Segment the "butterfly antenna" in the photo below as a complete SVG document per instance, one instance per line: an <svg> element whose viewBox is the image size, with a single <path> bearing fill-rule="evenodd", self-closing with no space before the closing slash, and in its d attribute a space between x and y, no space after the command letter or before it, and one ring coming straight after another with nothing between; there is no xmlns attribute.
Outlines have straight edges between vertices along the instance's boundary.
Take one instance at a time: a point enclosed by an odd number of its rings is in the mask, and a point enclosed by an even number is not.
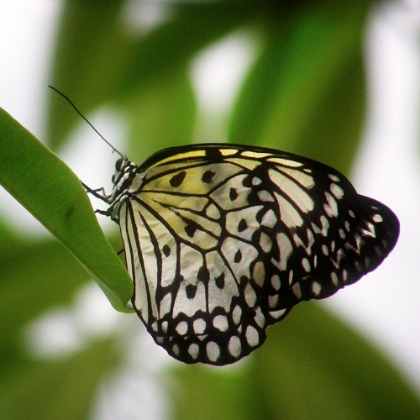
<svg viewBox="0 0 420 420"><path fill-rule="evenodd" d="M99 136L104 142L110 146L113 150L114 151L124 159L126 157L121 153L109 142L106 139L93 125L81 112L71 100L64 94L60 91L54 87L50 85L47 86L63 97L83 119Z"/></svg>

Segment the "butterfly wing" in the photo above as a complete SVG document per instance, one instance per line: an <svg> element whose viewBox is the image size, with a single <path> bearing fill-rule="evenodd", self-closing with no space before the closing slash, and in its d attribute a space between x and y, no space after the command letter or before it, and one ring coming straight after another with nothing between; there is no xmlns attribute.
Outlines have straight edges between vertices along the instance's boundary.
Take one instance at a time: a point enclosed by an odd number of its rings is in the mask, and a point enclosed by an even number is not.
<svg viewBox="0 0 420 420"><path fill-rule="evenodd" d="M334 169L312 160L269 149L222 145L198 145L164 151L154 156L135 172L129 188L119 200L118 215L126 254L127 266L135 286L134 307L154 339L174 357L187 363L200 362L221 365L235 362L263 344L266 337L265 328L283 319L294 305L303 300L320 299L328 296L377 267L394 246L398 236L398 220L389 209L376 201L358 195L348 180Z"/></svg>

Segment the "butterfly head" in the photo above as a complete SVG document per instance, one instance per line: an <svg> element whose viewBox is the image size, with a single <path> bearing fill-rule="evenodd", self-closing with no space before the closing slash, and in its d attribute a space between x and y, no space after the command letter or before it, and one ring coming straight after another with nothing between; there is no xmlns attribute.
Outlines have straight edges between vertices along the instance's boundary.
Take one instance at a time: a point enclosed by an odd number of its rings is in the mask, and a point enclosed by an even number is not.
<svg viewBox="0 0 420 420"><path fill-rule="evenodd" d="M111 201L115 201L118 197L128 189L135 175L136 175L137 165L130 161L125 157L124 157L117 160L115 164L115 172L112 178L112 182L114 187L113 192L111 196Z"/></svg>

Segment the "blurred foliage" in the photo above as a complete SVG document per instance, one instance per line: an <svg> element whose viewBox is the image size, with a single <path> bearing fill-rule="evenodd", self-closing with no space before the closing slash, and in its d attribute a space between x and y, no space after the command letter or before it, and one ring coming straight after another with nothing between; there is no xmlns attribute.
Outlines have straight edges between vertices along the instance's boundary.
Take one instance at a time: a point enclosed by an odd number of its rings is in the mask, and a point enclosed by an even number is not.
<svg viewBox="0 0 420 420"><path fill-rule="evenodd" d="M348 327L324 311L316 303L311 302L296 307L282 323L269 329L267 341L249 360L245 360L238 366L216 369L194 366L174 369L174 374L181 382L173 392L177 402L176 419L233 419L272 420L321 419L325 420L348 419L416 419L419 412L419 404L415 398L408 397L411 393L410 389L387 363L386 359Z"/></svg>
<svg viewBox="0 0 420 420"><path fill-rule="evenodd" d="M258 47L229 114L223 116L228 122L226 136L231 142L268 146L308 156L327 163L345 173L351 166L357 149L365 111L365 92L362 53L363 32L372 1L292 0L177 2L71 0L66 2L60 18L50 84L67 94L86 116L105 105L110 105L124 115L129 134L123 151L138 163L160 148L194 142L200 113L190 78L191 63L199 54L233 34L244 33L257 41ZM419 399L385 358L357 335L314 304L302 304L282 323L270 329L266 344L246 360L235 366L221 369L178 364L170 370L171 380L169 385L173 419L420 419ZM38 361L30 359L21 346L22 327L49 308L70 303L76 291L89 277L74 258L56 241L22 239L4 220L0 220L0 280L2 345L0 351L0 417L11 419L88 419L99 384L110 371L123 363L123 345L115 346L118 337L94 341L72 356L58 360ZM85 216L86 206L72 175L44 149L36 148L32 138L6 114L2 114L1 125L3 158L0 179L15 196L32 207L32 211L91 272L118 270L119 259L107 259L105 238L88 236L97 228L93 215ZM55 152L65 145L79 117L57 95L51 93L48 114L49 143ZM63 221L71 212L63 204L63 197L77 209L76 232L61 232ZM29 144L35 154L21 154L11 141ZM146 28L139 23L152 16L162 16L157 23ZM45 157L45 170L31 163ZM96 268L102 257L107 262L106 268ZM58 210L49 217L51 207ZM67 185L63 192L60 181Z"/></svg>

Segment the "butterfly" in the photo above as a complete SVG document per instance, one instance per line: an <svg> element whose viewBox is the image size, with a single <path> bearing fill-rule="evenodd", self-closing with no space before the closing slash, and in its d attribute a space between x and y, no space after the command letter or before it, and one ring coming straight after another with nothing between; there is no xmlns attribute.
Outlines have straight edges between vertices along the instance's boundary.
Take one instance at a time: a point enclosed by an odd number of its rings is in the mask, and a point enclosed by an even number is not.
<svg viewBox="0 0 420 420"><path fill-rule="evenodd" d="M399 234L399 221L390 209L376 200L358 194L346 177L333 168L311 159L272 149L233 144L199 144L165 149L153 155L139 166L123 157L116 162L112 193L108 196L99 194L96 190L87 189L110 205L105 214L119 224L123 241L127 268L134 284L133 307L156 343L164 348L172 357L183 362L222 365L235 363L265 343L267 327L281 321L298 302L328 297L378 267L396 244Z"/></svg>

